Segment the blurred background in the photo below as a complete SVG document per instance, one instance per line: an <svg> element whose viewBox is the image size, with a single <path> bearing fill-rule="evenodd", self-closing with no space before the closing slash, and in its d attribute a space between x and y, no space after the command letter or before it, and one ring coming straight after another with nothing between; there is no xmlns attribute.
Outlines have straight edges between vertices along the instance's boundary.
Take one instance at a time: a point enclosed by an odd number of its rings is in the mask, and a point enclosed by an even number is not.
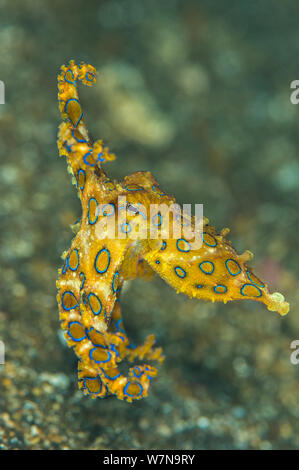
<svg viewBox="0 0 299 470"><path fill-rule="evenodd" d="M290 82L299 78L299 6L297 1L197 0L43 0L0 0L0 78L6 85L6 105L0 105L0 222L0 338L6 345L6 364L0 367L0 448L7 449L271 449L299 447L299 367L290 363L290 343L299 338L298 244L299 216L299 107L290 103ZM128 284L122 299L125 323L129 336L139 344L153 331L167 357L150 389L149 397L131 405L115 399L90 400L77 390L77 362L73 352L66 347L60 329L55 285L62 252L69 247L73 235L69 227L80 215L79 201L56 145L57 127L60 121L57 103L57 74L61 65L72 59L92 63L99 71L98 84L92 89L81 87L80 94L90 131L94 138L103 138L119 158L105 167L110 176L120 179L136 170L149 170L155 175L164 191L175 195L180 203L204 203L204 213L217 228L231 227L230 238L238 251L251 250L256 254L251 266L274 290L282 292L291 304L289 316L282 318L255 302L209 304L178 295L159 278L148 284L140 280Z"/></svg>

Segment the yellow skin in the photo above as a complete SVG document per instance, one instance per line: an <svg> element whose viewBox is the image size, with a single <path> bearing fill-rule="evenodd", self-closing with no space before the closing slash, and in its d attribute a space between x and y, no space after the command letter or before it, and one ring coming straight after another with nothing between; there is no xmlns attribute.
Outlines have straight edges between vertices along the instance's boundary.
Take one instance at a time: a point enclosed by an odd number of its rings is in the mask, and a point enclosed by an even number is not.
<svg viewBox="0 0 299 470"><path fill-rule="evenodd" d="M60 155L65 156L82 204L82 219L73 228L76 235L68 252L64 253L64 267L59 270L58 299L61 323L68 345L73 348L79 360L78 365L79 388L86 394L94 398L112 395L129 402L147 396L151 378L157 374L157 368L147 365L132 366L127 376L119 372L118 365L125 358L132 362L136 359L163 362L162 348L154 348L155 337L151 334L141 346L133 348L123 327L119 296L124 281L138 277L150 280L156 272L177 291L199 299L224 302L241 299L255 300L264 303L268 309L285 316L290 306L279 293L270 294L266 285L255 276L245 263L253 257L248 250L240 256L225 237L230 230L224 229L219 233L203 218L202 245L196 249L190 249L190 243L182 237L177 239L171 230L167 239L163 238L164 216L159 212L149 218L151 204L164 204L169 208L176 200L163 192L150 172L137 172L128 176L120 183L109 179L101 167L101 163L115 158L104 145L102 141L90 142L78 97L77 84L81 80L86 86L96 83L96 69L82 62L78 67L73 60L66 66L62 66L58 81L58 96L60 109L64 122L59 126L58 145ZM170 220L174 227L188 224L195 228L195 217L182 218L170 213ZM118 230L117 238L107 235L107 220L113 216ZM133 234L138 226L147 232L145 237L138 239ZM126 198L125 206L118 204L120 196ZM149 237L152 228L156 229L156 238Z"/></svg>

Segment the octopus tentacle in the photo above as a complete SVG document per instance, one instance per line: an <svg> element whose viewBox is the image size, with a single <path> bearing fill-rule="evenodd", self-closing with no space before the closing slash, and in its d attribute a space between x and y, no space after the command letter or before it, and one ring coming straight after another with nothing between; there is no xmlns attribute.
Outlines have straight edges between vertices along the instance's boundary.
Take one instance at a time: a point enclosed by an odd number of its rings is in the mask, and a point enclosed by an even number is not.
<svg viewBox="0 0 299 470"><path fill-rule="evenodd" d="M279 293L270 293L266 284L258 278L246 264L254 256L247 250L240 256L225 237L229 231L225 228L219 235L213 227L205 223L201 234L200 247L193 247L192 241L182 237L177 239L172 237L163 242L163 246L147 253L144 257L154 271L179 292L183 293L189 296L214 302L221 301L225 303L236 300L254 300L264 303L270 311L276 311L281 315L287 314L289 310L289 305L285 300L283 295ZM163 229L163 220L160 228Z"/></svg>
<svg viewBox="0 0 299 470"><path fill-rule="evenodd" d="M130 367L127 377L118 370L118 363L125 359L132 361L136 359L163 360L161 348L153 348L155 341L152 334L145 341L143 345L133 349L123 327L119 298L122 281L119 275L119 270L126 246L125 242L121 244L117 241L98 241L87 260L79 255L78 244L76 238L65 258L65 264L60 274L58 299L59 303L61 324L68 344L75 352L79 360L78 369L78 379L79 387L85 393L94 398L99 397L105 397L111 394L128 401L141 398L147 395L151 378L157 374L157 369L146 364ZM118 252L118 257L109 254ZM91 270L88 264L93 260Z"/></svg>
<svg viewBox="0 0 299 470"><path fill-rule="evenodd" d="M97 168L99 168L101 163L107 160L112 160L116 157L109 152L108 148L104 146L102 140L98 140L93 144L90 139L84 119L83 113L78 94L78 81L90 87L96 83L96 70L93 66L83 63L77 65L72 59L68 65L61 66L61 72L58 77L58 94L59 106L64 122L59 126L58 141L58 147L60 155L68 158L69 170L75 177L79 188L84 185L86 178L86 172L91 173Z"/></svg>
<svg viewBox="0 0 299 470"><path fill-rule="evenodd" d="M111 318L110 328L106 332L101 335L99 331L92 329L88 330L88 335L92 343L91 348L86 349L81 358L78 369L79 388L86 394L94 398L99 397L105 397L110 394L114 395L129 402L147 396L151 378L157 375L157 369L146 364L131 367L127 376L121 373L117 364L127 357L131 361L137 358L162 361L161 348L152 349L154 342L152 337L150 341L146 340L144 345L141 346L132 353L132 348L123 327L120 309L119 302L115 302Z"/></svg>

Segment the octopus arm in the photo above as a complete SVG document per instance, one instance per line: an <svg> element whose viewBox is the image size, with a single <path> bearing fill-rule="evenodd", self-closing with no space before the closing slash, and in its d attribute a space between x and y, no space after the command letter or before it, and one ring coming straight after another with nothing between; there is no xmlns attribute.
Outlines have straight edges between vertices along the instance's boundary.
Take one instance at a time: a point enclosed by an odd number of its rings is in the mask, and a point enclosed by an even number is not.
<svg viewBox="0 0 299 470"><path fill-rule="evenodd" d="M150 266L154 270L179 293L183 293L191 297L212 301L221 301L225 303L229 301L246 299L258 301L264 303L270 311L276 311L281 315L287 314L289 310L289 305L284 299L283 295L279 293L270 293L265 283L258 278L246 264L253 255L247 251L240 256L222 234L218 235L213 227L204 229L202 236L202 244L200 248L192 249L192 243L183 238L165 240L160 250L151 251L144 257Z"/></svg>
<svg viewBox="0 0 299 470"><path fill-rule="evenodd" d="M90 86L96 83L96 69L92 66L88 64L82 63L78 66L72 59L68 65L61 66L61 72L58 77L58 98L61 114L64 121L59 125L58 140L57 142L60 155L67 157L68 166L68 170L74 177L73 181L77 186L80 195L84 188L85 184L89 177L96 169L100 169L101 164L105 161L114 160L115 157L104 144L102 140L99 140L94 143L91 142L83 116L83 113L78 94L78 83L81 82L86 85Z"/></svg>
<svg viewBox="0 0 299 470"><path fill-rule="evenodd" d="M147 395L151 378L157 374L156 368L146 364L131 367L127 375L122 374L117 364L126 358L130 361L137 359L157 360L161 362L163 358L161 348L154 348L155 338L151 334L140 347L135 348L130 343L124 329L119 300L123 279L121 274L121 267L127 248L127 242L116 240L96 240L93 247L89 249L88 257L83 255L85 251L81 239L77 237L65 259L65 265L60 274L58 299L60 310L60 318L67 342L74 350L79 360L78 367L78 377L79 387L85 393L94 398L115 395L119 398L129 401L142 398Z"/></svg>

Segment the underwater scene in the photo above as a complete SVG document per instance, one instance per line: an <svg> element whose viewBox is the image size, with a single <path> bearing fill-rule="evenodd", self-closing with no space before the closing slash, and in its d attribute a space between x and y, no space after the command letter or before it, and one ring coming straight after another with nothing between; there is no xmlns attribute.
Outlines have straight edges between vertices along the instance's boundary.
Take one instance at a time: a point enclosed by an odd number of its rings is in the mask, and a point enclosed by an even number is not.
<svg viewBox="0 0 299 470"><path fill-rule="evenodd" d="M269 450L299 449L299 292L297 288L299 273L299 131L299 4L294 0L226 1L192 0L43 0L0 1L0 450L15 450Z"/></svg>

